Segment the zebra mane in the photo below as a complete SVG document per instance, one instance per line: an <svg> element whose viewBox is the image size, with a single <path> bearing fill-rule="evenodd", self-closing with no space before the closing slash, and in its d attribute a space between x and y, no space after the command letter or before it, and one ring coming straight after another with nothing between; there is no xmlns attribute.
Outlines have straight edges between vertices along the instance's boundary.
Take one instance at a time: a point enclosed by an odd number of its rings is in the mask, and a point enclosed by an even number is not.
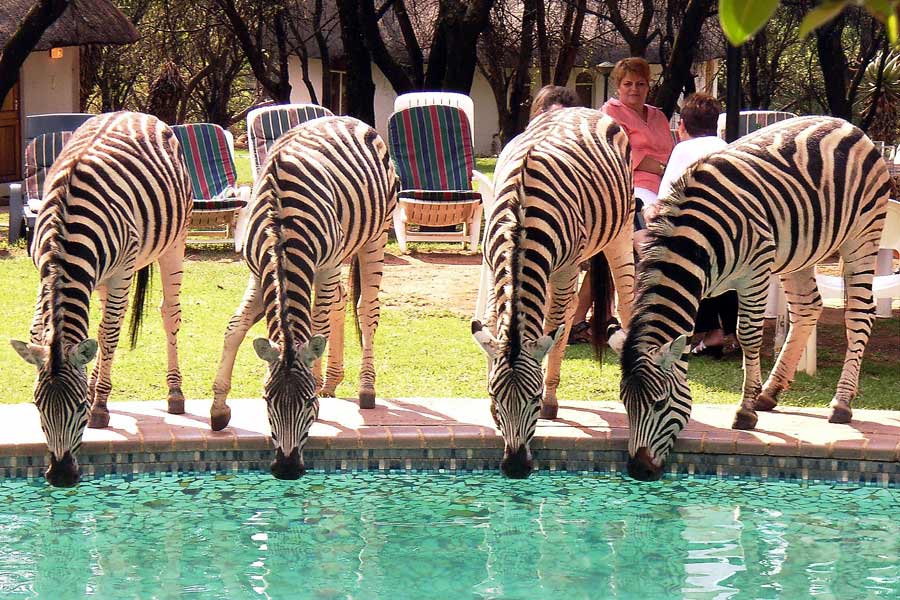
<svg viewBox="0 0 900 600"><path fill-rule="evenodd" d="M510 362L515 361L520 353L524 329L524 321L519 317L524 310L520 295L519 283L521 279L524 260L524 242L526 231L524 226L525 216L524 203L524 165L527 155L522 160L522 170L516 183L515 194L510 197L507 205L509 217L503 234L506 242L510 247L508 254L509 263L508 267L509 285L508 301L507 305L508 323L506 344L507 354Z"/></svg>
<svg viewBox="0 0 900 600"><path fill-rule="evenodd" d="M295 351L291 315L287 295L287 277L285 269L285 262L286 242L284 232L284 212L279 195L274 192L275 180L271 175L267 175L268 185L263 194L271 197L271 207L269 211L269 219L271 224L267 229L267 234L273 243L270 252L275 270L273 284L275 288L276 316L278 320L281 337L281 349L283 362L288 365L293 364ZM258 201L266 201L270 198L262 197Z"/></svg>
<svg viewBox="0 0 900 600"><path fill-rule="evenodd" d="M44 331L45 337L42 341L50 347L49 364L51 374L55 375L59 373L64 361L63 295L62 290L64 282L63 256L65 252L62 241L67 235L66 223L67 207L66 203L74 161L68 161L54 170L60 174L52 180L48 172L47 183L52 186L45 195L42 210L42 229L47 233L35 232L35 243L40 242L41 248L33 247L33 253L38 257L42 295L40 299L44 325L49 324L49 331Z"/></svg>

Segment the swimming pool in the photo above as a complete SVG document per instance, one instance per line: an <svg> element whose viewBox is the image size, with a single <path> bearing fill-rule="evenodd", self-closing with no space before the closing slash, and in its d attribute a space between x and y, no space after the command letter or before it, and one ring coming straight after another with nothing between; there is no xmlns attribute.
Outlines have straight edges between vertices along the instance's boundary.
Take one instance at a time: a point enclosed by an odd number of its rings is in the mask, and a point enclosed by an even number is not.
<svg viewBox="0 0 900 600"><path fill-rule="evenodd" d="M0 597L99 598L309 598L313 599L652 598L799 598L814 595L830 598L900 597L900 489L675 477L648 485L609 475L537 474L526 480L512 481L490 475L360 473L311 474L294 483L275 480L268 473L224 475L158 475L90 480L73 489L53 489L40 480L0 481Z"/></svg>

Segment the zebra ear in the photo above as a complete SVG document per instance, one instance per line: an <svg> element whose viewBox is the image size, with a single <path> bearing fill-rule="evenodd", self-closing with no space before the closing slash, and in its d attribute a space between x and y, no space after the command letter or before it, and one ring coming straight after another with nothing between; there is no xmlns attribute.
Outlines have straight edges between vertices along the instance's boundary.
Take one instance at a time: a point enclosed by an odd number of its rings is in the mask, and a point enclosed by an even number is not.
<svg viewBox="0 0 900 600"><path fill-rule="evenodd" d="M492 334L484 328L481 322L477 320L473 320L471 323L471 329L473 336L488 356L489 358L494 359L499 355L499 344Z"/></svg>
<svg viewBox="0 0 900 600"><path fill-rule="evenodd" d="M280 358L280 350L278 346L266 338L261 337L255 339L253 342L253 346L259 358L269 363L277 362Z"/></svg>
<svg viewBox="0 0 900 600"><path fill-rule="evenodd" d="M86 339L77 345L68 355L68 360L74 367L82 367L91 361L97 353L98 347L98 342L93 339Z"/></svg>
<svg viewBox="0 0 900 600"><path fill-rule="evenodd" d="M687 344L687 335L682 335L671 342L661 347L657 352L655 356L655 363L664 371L670 371L672 366L676 361L680 360Z"/></svg>
<svg viewBox="0 0 900 600"><path fill-rule="evenodd" d="M11 345L22 358L27 362L34 365L40 369L46 363L48 352L47 347L34 344L30 344L17 340L10 340Z"/></svg>
<svg viewBox="0 0 900 600"><path fill-rule="evenodd" d="M533 347L529 350L529 354L538 362L542 361L545 356L558 342L561 338L565 329L565 325L560 325L552 336L546 335L541 337L535 341Z"/></svg>
<svg viewBox="0 0 900 600"><path fill-rule="evenodd" d="M299 359L309 368L314 362L314 361L320 358L324 352L327 339L321 335L313 335L309 341L301 346L299 350Z"/></svg>

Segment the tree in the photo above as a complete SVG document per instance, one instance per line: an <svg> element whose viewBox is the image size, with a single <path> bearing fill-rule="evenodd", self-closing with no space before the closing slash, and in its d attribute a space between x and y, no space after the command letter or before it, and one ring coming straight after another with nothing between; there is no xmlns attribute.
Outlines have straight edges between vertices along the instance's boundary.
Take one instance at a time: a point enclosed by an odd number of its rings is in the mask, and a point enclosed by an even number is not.
<svg viewBox="0 0 900 600"><path fill-rule="evenodd" d="M340 17L342 38L348 62L347 94L348 98L347 114L375 126L374 107L375 86L372 76L371 65L372 57L365 42L365 34L360 4L357 0L336 0Z"/></svg>
<svg viewBox="0 0 900 600"><path fill-rule="evenodd" d="M17 82L20 68L35 47L46 30L59 18L69 5L69 0L39 0L28 12L16 31L4 46L0 55L0 101L2 101Z"/></svg>

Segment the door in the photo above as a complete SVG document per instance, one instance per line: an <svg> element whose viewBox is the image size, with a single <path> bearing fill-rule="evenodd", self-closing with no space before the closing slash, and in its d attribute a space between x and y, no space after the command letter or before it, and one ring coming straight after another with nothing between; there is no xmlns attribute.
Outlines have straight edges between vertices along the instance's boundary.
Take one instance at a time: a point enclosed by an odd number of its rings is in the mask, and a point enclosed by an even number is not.
<svg viewBox="0 0 900 600"><path fill-rule="evenodd" d="M19 87L18 82L7 95L0 107L0 183L21 180L21 145L19 104Z"/></svg>

